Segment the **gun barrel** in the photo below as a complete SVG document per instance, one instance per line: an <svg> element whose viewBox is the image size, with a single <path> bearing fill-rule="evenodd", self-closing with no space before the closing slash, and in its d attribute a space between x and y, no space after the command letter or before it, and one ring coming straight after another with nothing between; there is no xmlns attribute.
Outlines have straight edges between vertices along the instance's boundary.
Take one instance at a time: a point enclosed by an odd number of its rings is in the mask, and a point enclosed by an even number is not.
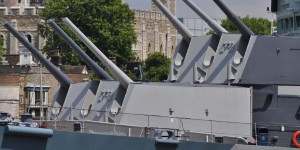
<svg viewBox="0 0 300 150"><path fill-rule="evenodd" d="M228 18L228 19L232 21L232 22L237 28L241 33L243 37L248 38L250 38L251 35L254 35L254 32L245 25L231 10L220 0L214 0L214 1L225 14Z"/></svg>
<svg viewBox="0 0 300 150"><path fill-rule="evenodd" d="M122 86L123 87L126 89L128 88L129 84L133 82L124 72L120 69L110 60L89 40L71 21L67 18L63 18L64 23L78 36L84 44L88 47L109 70L113 75L120 83Z"/></svg>
<svg viewBox="0 0 300 150"><path fill-rule="evenodd" d="M60 35L67 43L85 62L85 63L89 65L95 73L100 79L111 80L113 80L111 76L109 75L95 62L85 53L84 52L68 35L51 19L49 19L48 22L49 25L54 29L56 33Z"/></svg>
<svg viewBox="0 0 300 150"><path fill-rule="evenodd" d="M228 33L228 31L218 24L213 20L203 11L192 1L190 0L183 0L190 8L204 20L218 35L222 35L222 33Z"/></svg>
<svg viewBox="0 0 300 150"><path fill-rule="evenodd" d="M42 55L35 47L30 44L28 40L27 40L17 31L6 21L4 23L3 21L3 26L10 32L26 47L34 56L36 58L48 69L55 78L59 81L62 86L68 89L69 87L69 86L74 82L70 79L64 74L59 70Z"/></svg>
<svg viewBox="0 0 300 150"><path fill-rule="evenodd" d="M192 34L178 19L174 16L172 14L159 0L152 0L154 4L158 7L169 20L177 30L182 36L184 40L188 43L190 43L190 42L192 38Z"/></svg>

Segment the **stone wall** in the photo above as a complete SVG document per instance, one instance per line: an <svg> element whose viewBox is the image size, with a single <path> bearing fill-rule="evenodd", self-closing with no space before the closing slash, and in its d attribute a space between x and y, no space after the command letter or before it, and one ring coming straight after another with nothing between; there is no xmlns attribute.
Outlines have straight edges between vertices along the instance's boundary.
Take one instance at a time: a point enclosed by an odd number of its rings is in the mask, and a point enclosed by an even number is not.
<svg viewBox="0 0 300 150"><path fill-rule="evenodd" d="M158 8L152 3L152 11L136 10L135 11L136 22L135 27L135 31L137 35L137 44L133 45L133 49L140 60L145 60L149 54L155 52L159 52L165 55L170 58L173 54L175 50L177 43L177 31L175 28ZM168 7L171 12L175 15L175 4L176 6L175 0L163 0L162 2Z"/></svg>

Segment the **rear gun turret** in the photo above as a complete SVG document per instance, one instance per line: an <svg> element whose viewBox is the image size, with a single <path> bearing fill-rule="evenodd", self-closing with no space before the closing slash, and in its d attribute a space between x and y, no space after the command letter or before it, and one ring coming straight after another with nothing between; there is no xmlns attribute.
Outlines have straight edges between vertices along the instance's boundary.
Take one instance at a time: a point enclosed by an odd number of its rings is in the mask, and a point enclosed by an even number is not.
<svg viewBox="0 0 300 150"><path fill-rule="evenodd" d="M182 36L185 42L187 42L189 44L191 40L193 35L192 34L177 18L173 16L171 12L158 0L152 0L154 3L163 13L169 20L177 30Z"/></svg>
<svg viewBox="0 0 300 150"><path fill-rule="evenodd" d="M224 33L228 33L228 31L214 21L204 12L192 1L190 0L183 0L190 8L204 20L216 33L217 35L221 36L223 32Z"/></svg>
<svg viewBox="0 0 300 150"><path fill-rule="evenodd" d="M66 33L51 19L50 20L49 18L48 23L57 33L58 34L64 39L71 48L75 50L75 51L85 62L86 63L90 66L97 76L101 79L109 80L113 80L111 76L109 75L96 63L85 53L83 51Z"/></svg>
<svg viewBox="0 0 300 150"><path fill-rule="evenodd" d="M119 81L123 88L127 89L130 83L133 82L124 72L120 69L110 60L89 40L71 21L67 18L63 18L64 23L68 25L69 27L81 40L101 61L109 70L118 81Z"/></svg>
<svg viewBox="0 0 300 150"><path fill-rule="evenodd" d="M220 0L214 0L214 1L219 7L226 15L228 18L236 27L241 33L243 37L249 39L251 35L254 35L254 32L245 25L231 10Z"/></svg>
<svg viewBox="0 0 300 150"><path fill-rule="evenodd" d="M48 69L51 73L60 83L66 90L67 88L68 90L69 86L74 82L70 79L64 74L60 71L41 54L37 49L33 46L17 31L6 21L4 23L3 21L3 26L10 32L26 47L34 56L36 58Z"/></svg>

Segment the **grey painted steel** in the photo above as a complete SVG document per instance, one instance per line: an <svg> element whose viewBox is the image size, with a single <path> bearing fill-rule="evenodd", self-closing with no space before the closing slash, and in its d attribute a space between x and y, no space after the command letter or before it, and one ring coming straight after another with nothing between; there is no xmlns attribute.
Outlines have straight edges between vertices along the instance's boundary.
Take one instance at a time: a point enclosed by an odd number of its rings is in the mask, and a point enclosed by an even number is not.
<svg viewBox="0 0 300 150"><path fill-rule="evenodd" d="M82 109L84 108L84 102L88 99L94 99L96 93L92 91L96 91L98 87L99 81L92 81L90 82L85 82L76 84L72 84L69 89L68 93L62 108L57 118L63 120L74 120L72 119L79 120L84 119L85 116L81 114L85 114Z"/></svg>
<svg viewBox="0 0 300 150"><path fill-rule="evenodd" d="M190 0L183 0L190 8L204 20L220 37L223 33L227 33L229 32L213 20L203 11L192 1Z"/></svg>
<svg viewBox="0 0 300 150"><path fill-rule="evenodd" d="M92 103L91 112L87 115L86 119L88 120L99 121L105 122L108 121L108 117L112 114L111 113L107 114L104 112L112 112L112 110L116 109L120 109L118 108L114 108L114 102L119 101L121 101L119 105L120 106L121 105L124 98L125 93L123 94L119 94L122 89L124 88L120 88L120 83L117 81L101 81L97 90L97 93L94 99L89 103Z"/></svg>
<svg viewBox="0 0 300 150"><path fill-rule="evenodd" d="M182 123L183 128L192 132L205 133L210 133L221 136L225 135L247 137L252 137L252 88L215 86L195 86L167 84L142 83L144 84L131 84L125 97L123 104L121 108L120 124L139 126L146 126L162 128L169 128L176 129L180 128L180 123ZM165 117L156 117L150 116L150 122L148 119L147 115L129 115L132 114L150 114L156 116L167 116ZM171 118L177 118L183 118L180 120ZM183 119L185 118L192 118L190 119Z"/></svg>
<svg viewBox="0 0 300 150"><path fill-rule="evenodd" d="M185 42L190 43L192 36L192 34L177 18L171 14L169 10L159 1L161 0L152 0L155 5L159 8L170 21L177 30L182 36L184 38Z"/></svg>
<svg viewBox="0 0 300 150"><path fill-rule="evenodd" d="M220 0L214 0L214 1L225 14L228 18L237 28L245 38L250 38L251 35L254 35L254 32L245 25L231 10Z"/></svg>
<svg viewBox="0 0 300 150"><path fill-rule="evenodd" d="M207 142L202 142L184 141L180 140L177 146L169 145L160 145L156 143L154 138L143 138L133 137L117 136L109 135L93 134L72 132L58 131L54 131L53 137L46 139L32 138L25 136L11 136L4 134L4 127L0 127L0 145L2 149L45 149L49 150L66 149L71 149L75 150L84 149L94 150L98 149L121 150L119 149L126 150L185 150L197 150L201 149L210 150L295 150L291 148L277 147L271 147L250 145L230 144L211 143Z"/></svg>
<svg viewBox="0 0 300 150"><path fill-rule="evenodd" d="M239 47L241 40L241 35L239 34L223 34L221 38L215 55L214 60L209 68L209 70L205 79L205 83L221 83L223 84L235 79L236 72L232 70L228 70L228 66L229 67L235 68L233 67L239 64L237 63L236 65L232 65L236 53L239 49Z"/></svg>
<svg viewBox="0 0 300 150"><path fill-rule="evenodd" d="M49 129L35 128L24 127L18 126L6 126L5 130L5 134L15 135L24 136L34 137L43 138L48 138L52 137L53 133L53 130Z"/></svg>
<svg viewBox="0 0 300 150"><path fill-rule="evenodd" d="M88 66L90 66L95 73L100 79L109 80L113 80L111 76L109 75L95 62L85 53L84 52L68 35L51 19L49 19L48 22L49 25L54 29L56 33L60 35L71 48L81 57Z"/></svg>
<svg viewBox="0 0 300 150"><path fill-rule="evenodd" d="M121 84L123 87L123 88L127 89L128 85L133 82L124 72L120 69L110 60L89 40L71 21L67 18L63 18L64 23L78 36L81 40L101 61L109 70L113 75Z"/></svg>
<svg viewBox="0 0 300 150"><path fill-rule="evenodd" d="M74 82L70 79L64 74L60 71L51 63L34 47L17 31L6 21L4 22L3 23L4 27L10 32L26 47L34 56L35 57L41 62L62 85L63 86L66 88L70 88L68 87Z"/></svg>
<svg viewBox="0 0 300 150"><path fill-rule="evenodd" d="M206 77L209 68L213 62L217 47L220 38L216 35L204 35L206 36L194 37L193 37L188 50L185 57L186 58L184 62L181 66L176 66L175 64L173 69L177 72L174 76L176 80L177 83L203 83Z"/></svg>

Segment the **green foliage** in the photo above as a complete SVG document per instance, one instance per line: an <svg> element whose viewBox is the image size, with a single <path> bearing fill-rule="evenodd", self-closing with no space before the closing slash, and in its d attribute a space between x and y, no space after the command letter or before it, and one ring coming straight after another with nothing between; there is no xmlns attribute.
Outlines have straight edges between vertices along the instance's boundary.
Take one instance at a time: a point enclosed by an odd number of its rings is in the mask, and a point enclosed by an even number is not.
<svg viewBox="0 0 300 150"><path fill-rule="evenodd" d="M260 18L251 18L248 16L245 17L240 19L254 32L254 33L262 35L270 35L271 31L271 23L268 19ZM222 19L221 26L223 27L231 33L239 33L239 32L229 19L224 19L223 21Z"/></svg>
<svg viewBox="0 0 300 150"><path fill-rule="evenodd" d="M71 31L68 27L61 22L61 18L68 17L91 41L108 57L116 57L117 63L120 66L125 66L128 57L133 55L131 48L132 44L136 42L136 36L134 30L135 18L134 13L127 4L123 4L121 0L47 0L45 3L45 8L41 15L44 20L54 19L65 32L94 60L98 60L84 45ZM55 50L59 50L63 60L63 64L74 65L78 65L83 64L81 60L65 42L45 24L40 24L38 29L42 36L48 39L46 44L43 50L47 55L51 55Z"/></svg>
<svg viewBox="0 0 300 150"><path fill-rule="evenodd" d="M150 81L155 82L160 82L165 80L168 78L170 63L171 65L171 60L166 56L158 52L156 52L154 53L149 55L148 57L145 61L145 65L143 70L145 78Z"/></svg>

